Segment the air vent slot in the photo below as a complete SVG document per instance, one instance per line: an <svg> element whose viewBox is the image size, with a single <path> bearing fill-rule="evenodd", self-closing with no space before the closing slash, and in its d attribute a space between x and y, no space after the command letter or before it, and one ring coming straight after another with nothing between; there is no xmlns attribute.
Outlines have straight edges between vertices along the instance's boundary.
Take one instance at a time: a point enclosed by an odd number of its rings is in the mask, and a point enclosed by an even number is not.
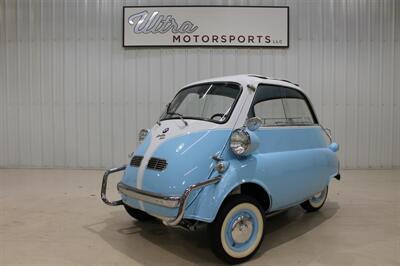
<svg viewBox="0 0 400 266"><path fill-rule="evenodd" d="M163 171L167 166L167 161L163 159L157 158L152 157L149 161L147 167L147 168L159 171Z"/></svg>
<svg viewBox="0 0 400 266"><path fill-rule="evenodd" d="M139 167L143 158L143 156L133 156L133 158L131 160L130 165L132 166Z"/></svg>

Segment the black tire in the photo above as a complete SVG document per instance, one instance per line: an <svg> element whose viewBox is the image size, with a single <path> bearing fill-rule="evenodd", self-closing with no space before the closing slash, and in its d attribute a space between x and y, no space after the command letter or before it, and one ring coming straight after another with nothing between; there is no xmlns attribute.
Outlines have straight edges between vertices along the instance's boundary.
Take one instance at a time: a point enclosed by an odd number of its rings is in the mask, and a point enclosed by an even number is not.
<svg viewBox="0 0 400 266"><path fill-rule="evenodd" d="M328 192L328 186L327 186L319 193L322 193L323 196L316 202L314 199L314 196L311 198L302 203L301 202L301 206L305 211L310 212L314 212L319 210L324 204L327 198Z"/></svg>
<svg viewBox="0 0 400 266"><path fill-rule="evenodd" d="M211 247L216 256L230 264L235 264L244 262L250 259L258 250L264 238L264 232L265 218L264 211L261 205L257 200L250 196L244 195L234 195L226 199L220 208L214 221L208 225L208 231ZM230 238L221 232L223 231L227 232L227 226L234 221L238 221L237 218L232 220L238 212L242 212L251 206L255 206L248 210L254 214L255 219L250 218L251 228L250 235L246 241L242 243L238 243L238 245L245 245L250 244L249 248L239 252L230 248L227 238ZM258 231L253 231L253 219L257 224ZM242 226L245 226L248 230L248 225L240 224L239 229L242 233ZM237 243L233 239L233 247ZM231 237L233 236L233 228ZM240 223L236 223L237 226ZM221 243L224 241L225 244Z"/></svg>
<svg viewBox="0 0 400 266"><path fill-rule="evenodd" d="M145 212L131 207L125 204L124 205L125 209L130 216L139 221L148 221L154 219L154 217L150 215Z"/></svg>

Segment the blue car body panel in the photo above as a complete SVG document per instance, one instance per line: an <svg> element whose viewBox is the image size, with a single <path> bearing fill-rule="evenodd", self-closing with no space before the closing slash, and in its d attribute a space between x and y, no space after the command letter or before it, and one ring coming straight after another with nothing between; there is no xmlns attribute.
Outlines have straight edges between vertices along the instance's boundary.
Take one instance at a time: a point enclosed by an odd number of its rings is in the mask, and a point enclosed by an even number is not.
<svg viewBox="0 0 400 266"><path fill-rule="evenodd" d="M140 188L145 191L172 196L181 196L187 187L194 184L208 179L214 168L214 162L211 156L222 151L232 131L228 129L220 129L218 130L212 130L200 131L171 138L163 141L151 155L153 157L166 159L168 163L167 167L164 171L159 171L145 168ZM161 216L175 216L178 210L143 202L143 208L138 200L123 196L124 201L133 207L141 209L151 214ZM138 167L128 166L123 177L122 182L127 185L134 187L138 187L137 177L138 173ZM148 148L148 136L135 152L135 155L143 156ZM193 192L189 199L189 204L196 196L200 191Z"/></svg>
<svg viewBox="0 0 400 266"><path fill-rule="evenodd" d="M302 202L328 185L331 178L338 173L338 161L335 153L328 147L319 126L307 126L303 127L288 127L262 128L250 133L253 139L257 138L259 142L257 149L247 156L243 157L236 157L226 145L232 130L212 130L202 131L169 139L159 146L152 156L169 160L167 170L160 172L149 169L145 170L141 189L166 195L175 195L180 196L188 186L219 174L214 169L214 161L211 157L218 152L229 165L228 170L222 174L223 178L219 183L204 188L200 191L192 194L186 209L184 218L209 222L213 221L223 201L235 188L244 183L254 183L262 187L269 194L271 203L269 211L273 211L286 208ZM143 202L142 208L138 200L124 197L124 201L133 207L141 209L156 216L174 217L178 210ZM125 172L122 182L136 188L136 177L138 168L129 166ZM134 153L137 155L143 155L148 147L149 135Z"/></svg>
<svg viewBox="0 0 400 266"><path fill-rule="evenodd" d="M187 217L212 223L220 206L227 195L240 185L244 183L253 183L262 187L269 194L271 205L269 211L274 211L287 208L298 204L304 201L327 186L332 177L338 173L338 161L335 153L330 150L324 140L319 127L306 127L298 128L280 127L282 128L260 129L252 133L259 135L259 138L264 140L253 154L242 158L235 157L229 149L224 150L223 158L229 161L230 166L224 174L222 179L218 184L204 188L187 211Z"/></svg>

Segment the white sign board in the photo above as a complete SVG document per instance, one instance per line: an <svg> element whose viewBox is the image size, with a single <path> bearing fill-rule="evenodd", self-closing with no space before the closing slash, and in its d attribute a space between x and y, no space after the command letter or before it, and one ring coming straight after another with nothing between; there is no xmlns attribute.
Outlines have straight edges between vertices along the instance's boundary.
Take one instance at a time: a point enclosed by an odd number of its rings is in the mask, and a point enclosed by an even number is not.
<svg viewBox="0 0 400 266"><path fill-rule="evenodd" d="M165 6L161 7L153 6L145 7L124 7L123 12L123 47L136 46L136 47L185 46L194 46L198 47L211 46L256 47L280 47L284 48L289 46L289 7L273 7L205 6Z"/></svg>

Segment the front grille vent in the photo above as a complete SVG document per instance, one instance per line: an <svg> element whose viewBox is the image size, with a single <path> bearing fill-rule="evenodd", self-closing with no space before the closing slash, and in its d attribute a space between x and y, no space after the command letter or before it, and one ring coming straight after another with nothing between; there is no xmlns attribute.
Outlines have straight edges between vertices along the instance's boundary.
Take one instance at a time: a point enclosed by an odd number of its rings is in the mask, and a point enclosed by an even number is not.
<svg viewBox="0 0 400 266"><path fill-rule="evenodd" d="M143 158L143 156L133 156L130 163L131 166L139 167Z"/></svg>
<svg viewBox="0 0 400 266"><path fill-rule="evenodd" d="M167 166L167 161L163 159L152 157L149 161L147 167L147 168L159 171L163 171Z"/></svg>

